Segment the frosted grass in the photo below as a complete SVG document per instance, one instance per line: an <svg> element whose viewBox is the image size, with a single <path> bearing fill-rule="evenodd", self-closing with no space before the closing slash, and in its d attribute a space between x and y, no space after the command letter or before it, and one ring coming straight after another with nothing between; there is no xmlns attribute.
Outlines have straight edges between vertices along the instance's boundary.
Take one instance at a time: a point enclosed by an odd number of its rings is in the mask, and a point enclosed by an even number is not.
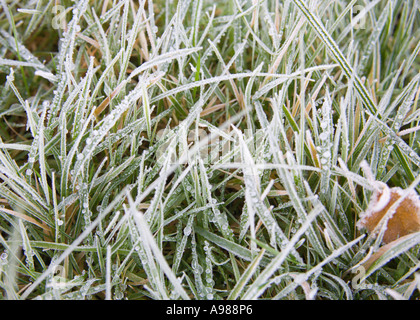
<svg viewBox="0 0 420 320"><path fill-rule="evenodd" d="M97 1L93 3L83 0L65 8L66 29L53 29L51 18L53 1L0 2L5 13L0 33L0 73L6 75L0 98L0 265L5 273L0 274L0 297L8 299L216 299L418 299L418 231L385 246L380 242L387 225L378 226L379 235L366 234L355 228L360 213L366 210L377 181L417 192L420 163L418 137L419 126L418 21L415 17L418 7L410 1L371 2L356 8L357 1L311 2L302 0L284 1L153 1ZM353 287L354 269L368 265L361 289ZM17 248L22 247L22 259L16 259ZM48 33L48 42L40 36Z"/></svg>

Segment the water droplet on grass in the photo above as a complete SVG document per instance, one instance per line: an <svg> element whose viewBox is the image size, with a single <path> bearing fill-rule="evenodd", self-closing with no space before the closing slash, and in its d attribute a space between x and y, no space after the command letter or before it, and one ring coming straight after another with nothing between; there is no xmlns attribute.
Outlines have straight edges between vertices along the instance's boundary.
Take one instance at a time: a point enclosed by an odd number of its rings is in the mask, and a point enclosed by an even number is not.
<svg viewBox="0 0 420 320"><path fill-rule="evenodd" d="M0 262L3 263L7 261L8 255L6 252L3 252L0 256Z"/></svg>
<svg viewBox="0 0 420 320"><path fill-rule="evenodd" d="M320 134L319 137L320 140L327 140L329 135L327 132L324 132Z"/></svg>
<svg viewBox="0 0 420 320"><path fill-rule="evenodd" d="M187 226L187 227L184 228L184 235L189 236L191 233L191 228Z"/></svg>

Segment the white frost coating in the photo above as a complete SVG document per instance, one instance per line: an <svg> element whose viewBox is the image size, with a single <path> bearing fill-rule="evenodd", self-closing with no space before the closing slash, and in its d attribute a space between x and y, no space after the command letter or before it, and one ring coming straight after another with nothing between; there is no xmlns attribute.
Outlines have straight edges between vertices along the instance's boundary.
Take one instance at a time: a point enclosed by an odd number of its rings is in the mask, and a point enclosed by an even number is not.
<svg viewBox="0 0 420 320"><path fill-rule="evenodd" d="M27 182L16 175L11 171L7 168L1 165L0 166L0 174L4 174L5 176L9 177L23 188L37 201L45 208L49 208L48 207L43 198L42 199L39 195Z"/></svg>
<svg viewBox="0 0 420 320"><path fill-rule="evenodd" d="M382 194L372 208L373 213L374 212L378 212L385 208L389 202L391 193L389 188L385 183L378 181L376 183L382 187Z"/></svg>
<svg viewBox="0 0 420 320"><path fill-rule="evenodd" d="M144 71L154 66L170 61L179 57L188 55L194 52L200 51L203 48L199 47L195 47L197 48L179 49L181 50L171 51L169 52L161 55L151 60L144 63L140 66L131 72L129 78L128 76L128 80L129 80L143 71Z"/></svg>
<svg viewBox="0 0 420 320"><path fill-rule="evenodd" d="M38 68L41 67L39 66L44 67L41 63L41 65L36 63L27 62L0 58L0 65L10 66L14 66L31 67Z"/></svg>
<svg viewBox="0 0 420 320"><path fill-rule="evenodd" d="M101 126L96 130L91 133L90 139L91 143L85 146L84 150L82 152L83 156L79 159L77 161L74 167L77 168L76 176L83 166L86 159L90 159L91 154L93 153L96 147L107 134L109 131L115 124L123 113L136 101L142 96L142 92L138 86L128 94L120 104L115 107L111 112L103 121ZM145 79L142 80L145 81ZM142 83L142 81L139 82Z"/></svg>
<svg viewBox="0 0 420 320"><path fill-rule="evenodd" d="M20 42L4 30L0 30L1 34L7 41L11 48L17 52L19 52L19 56L28 62L23 62L5 59L0 59L4 62L8 62L19 63L14 65L30 66L46 72L49 72L48 68L39 61L37 57L36 57Z"/></svg>
<svg viewBox="0 0 420 320"><path fill-rule="evenodd" d="M151 99L151 103L156 102L164 98L177 94L177 93L190 90L196 87L217 83L224 81L230 80L239 79L250 77L267 77L284 78L285 75L281 74L258 72L257 73L251 72L245 72L243 73L231 74L227 75L217 76L197 81L183 85L181 85L173 89L167 91ZM291 77L287 75L286 78Z"/></svg>
<svg viewBox="0 0 420 320"><path fill-rule="evenodd" d="M243 295L242 299L256 299L262 294L264 289L261 290L263 284L267 282L269 279L279 268L286 258L291 252L295 245L303 234L308 229L315 218L322 212L323 208L321 205L317 205L306 218L302 225L295 234L286 245L279 255L278 254L260 274L248 291Z"/></svg>
<svg viewBox="0 0 420 320"><path fill-rule="evenodd" d="M42 77L48 80L53 83L57 82L58 78L53 74L50 72L46 72L41 70L37 70L34 74Z"/></svg>
<svg viewBox="0 0 420 320"><path fill-rule="evenodd" d="M257 91L252 98L255 100L259 99L262 96L275 87L279 86L282 83L288 80L298 78L298 77L307 73L311 73L315 71L332 69L333 68L337 67L337 65L335 64L329 64L325 65L321 65L313 67L307 68L306 69L297 71L290 74L276 74L276 79L268 83L262 88ZM309 78L304 78L307 80L312 80Z"/></svg>
<svg viewBox="0 0 420 320"><path fill-rule="evenodd" d="M156 260L159 264L162 270L166 275L174 287L178 294L184 299L188 300L190 299L178 279L170 268L159 247L155 241L154 237L150 230L148 225L143 216L143 214L135 209L133 200L131 198L130 194L127 193L127 196L130 206L129 210L135 221L142 241L145 246L149 247L154 256Z"/></svg>
<svg viewBox="0 0 420 320"><path fill-rule="evenodd" d="M21 299L26 299L35 288L39 285L51 274L55 271L55 266L63 262L65 258L69 256L75 249L99 224L105 216L109 214L109 213L121 199L125 194L127 189L123 189L116 197L108 206L104 211L100 213L96 219L72 242L67 249L65 249L59 257L55 261L55 263L51 263L47 269L35 280L33 284L28 287L21 295Z"/></svg>
<svg viewBox="0 0 420 320"><path fill-rule="evenodd" d="M375 183L375 179L373 175L372 171L367 161L365 160L363 160L360 164L360 166L364 172L366 176L366 177L370 183L374 184Z"/></svg>

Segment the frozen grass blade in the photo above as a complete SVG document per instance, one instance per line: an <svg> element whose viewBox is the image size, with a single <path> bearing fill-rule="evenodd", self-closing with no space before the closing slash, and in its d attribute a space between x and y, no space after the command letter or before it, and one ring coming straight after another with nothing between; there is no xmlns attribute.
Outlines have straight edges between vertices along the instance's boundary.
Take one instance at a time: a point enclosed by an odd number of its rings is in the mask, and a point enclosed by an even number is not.
<svg viewBox="0 0 420 320"><path fill-rule="evenodd" d="M303 235L307 228L309 228L314 219L319 215L323 208L320 206L318 206L309 214L305 220L302 225L292 238L286 245L282 251L271 261L252 284L243 297L243 299L255 299L259 297L262 293L261 286L268 281L268 279L272 276L285 260L287 256L295 245L300 239L301 236Z"/></svg>
<svg viewBox="0 0 420 320"><path fill-rule="evenodd" d="M374 261L369 262L369 265L361 281L365 280L377 270L382 267L388 262L398 256L407 251L420 242L420 233L418 232L400 238L393 243L386 246L386 250L379 251L380 255L378 256L373 256L370 258Z"/></svg>
<svg viewBox="0 0 420 320"><path fill-rule="evenodd" d="M145 244L145 246L149 246L155 257L156 261L163 270L166 275L176 290L179 295L184 299L190 300L187 294L182 286L179 281L173 273L167 262L161 252L154 239L154 237L147 225L146 221L143 217L142 213L133 211L133 201L128 197L129 201L131 201L130 206L131 210L131 214L133 215L137 225L139 229L140 235L142 236L142 240Z"/></svg>
<svg viewBox="0 0 420 320"><path fill-rule="evenodd" d="M376 114L377 108L371 96L343 54L334 40L325 28L321 21L313 14L303 0L292 0L296 5L302 12L308 20L308 21L315 30L325 44L327 48L333 56L344 72L349 79L354 79L354 85L364 104L372 114Z"/></svg>
<svg viewBox="0 0 420 320"><path fill-rule="evenodd" d="M232 290L228 297L229 300L234 300L238 298L240 294L253 275L258 269L261 260L265 252L263 248L259 253L245 271L240 278L235 286Z"/></svg>
<svg viewBox="0 0 420 320"><path fill-rule="evenodd" d="M86 237L90 235L92 231L101 221L114 207L120 200L125 195L125 190L120 193L106 209L86 228L70 246L67 246L63 253L56 259L54 263L51 263L47 269L37 278L35 282L30 285L23 293L20 298L22 299L26 299L32 291L46 279L51 273L55 271L56 266L63 262L65 258L69 256L77 246L79 246Z"/></svg>

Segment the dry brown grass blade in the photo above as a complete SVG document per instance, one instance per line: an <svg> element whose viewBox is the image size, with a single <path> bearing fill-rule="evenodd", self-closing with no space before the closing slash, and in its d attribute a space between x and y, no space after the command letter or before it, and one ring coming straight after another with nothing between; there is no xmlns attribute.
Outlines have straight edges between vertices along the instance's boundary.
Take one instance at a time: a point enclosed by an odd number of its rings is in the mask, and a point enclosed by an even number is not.
<svg viewBox="0 0 420 320"><path fill-rule="evenodd" d="M41 228L45 231L48 232L52 231L51 230L48 226L42 223L41 223L33 218L28 216L28 215L9 209L4 208L0 208L0 211L2 211L13 216L20 218Z"/></svg>
<svg viewBox="0 0 420 320"><path fill-rule="evenodd" d="M95 113L95 116L97 116L108 106L110 102L121 90L126 83L124 80L123 82L119 84L113 92L106 98L104 100L96 109L94 113Z"/></svg>
<svg viewBox="0 0 420 320"><path fill-rule="evenodd" d="M402 242L408 237L411 235L409 234L407 235L399 238L379 248L379 250L373 254L372 254L370 258L365 261L362 265L365 269L366 270L368 270L373 263L394 246L395 246Z"/></svg>

